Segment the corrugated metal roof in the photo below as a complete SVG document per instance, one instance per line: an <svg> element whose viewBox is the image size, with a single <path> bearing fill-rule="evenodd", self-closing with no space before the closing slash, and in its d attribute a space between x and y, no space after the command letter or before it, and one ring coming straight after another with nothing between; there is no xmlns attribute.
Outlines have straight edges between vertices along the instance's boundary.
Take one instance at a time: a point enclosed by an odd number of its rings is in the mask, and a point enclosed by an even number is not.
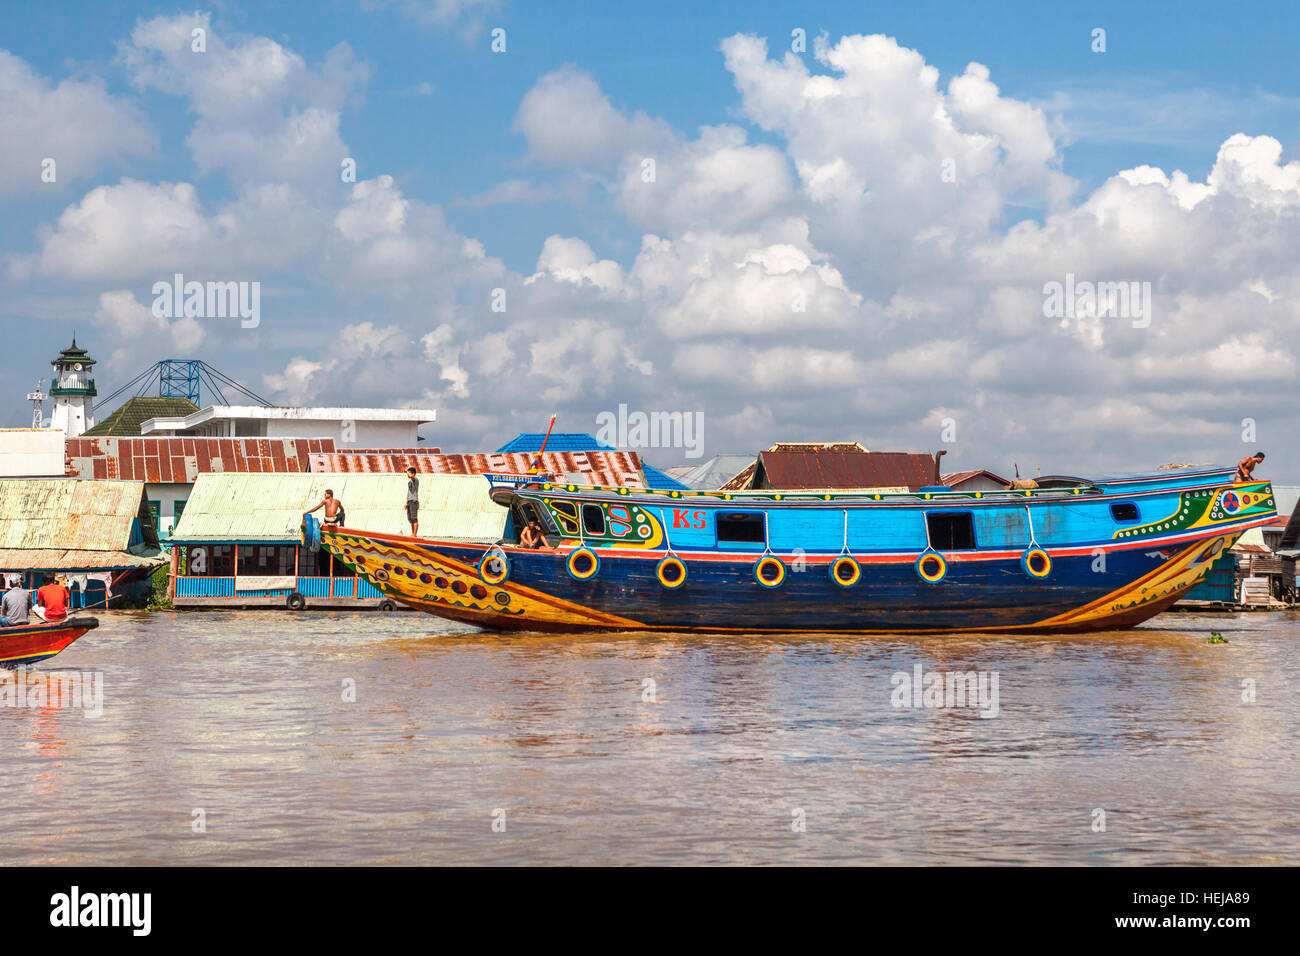
<svg viewBox="0 0 1300 956"><path fill-rule="evenodd" d="M504 453L525 452L537 452L541 447L545 439L548 451L564 452L569 451L582 451L591 449L606 450L616 450L614 447L598 441L592 435L585 433L552 433L547 441L546 433L521 433L496 451Z"/></svg>
<svg viewBox="0 0 1300 956"><path fill-rule="evenodd" d="M143 482L134 481L95 481L70 478L0 479L0 548L29 550L46 549L94 551L124 551L130 546L133 525L145 507Z"/></svg>
<svg viewBox="0 0 1300 956"><path fill-rule="evenodd" d="M760 453L760 459L763 485L775 489L851 489L889 487L906 487L910 490L937 483L934 458L926 454L852 451L823 448L809 448L796 451L767 451Z"/></svg>
<svg viewBox="0 0 1300 956"><path fill-rule="evenodd" d="M1008 480L984 469L976 469L944 474L940 483L951 487L978 476L986 476L991 480L1004 485L1009 484Z"/></svg>
<svg viewBox="0 0 1300 956"><path fill-rule="evenodd" d="M615 447L599 441L588 433L552 433L546 443L547 452L578 452L594 450L607 451L619 451ZM639 463L645 487L664 490L691 490L689 486L666 474L643 460ZM501 453L536 452L547 437L545 433L522 433L497 450Z"/></svg>
<svg viewBox="0 0 1300 956"><path fill-rule="evenodd" d="M120 569L157 566L166 563L167 559L157 554L141 556L121 551L100 551L53 549L0 549L0 570L7 571L49 570L54 569L66 571Z"/></svg>
<svg viewBox="0 0 1300 956"><path fill-rule="evenodd" d="M311 469L313 473L404 473L412 464L421 474L448 474L473 475L488 472L526 473L536 455L521 452L511 453L426 455L394 454L365 455L348 452L329 454L312 454ZM634 452L603 451L547 452L542 455L544 469L558 476L578 474L593 484L638 488L647 487L642 479L640 457Z"/></svg>
<svg viewBox="0 0 1300 956"><path fill-rule="evenodd" d="M68 474L83 478L140 480L152 483L193 483L199 474L214 472L260 473L265 472L308 472L310 453L334 451L333 438L286 438L124 437L83 437L67 439L66 448Z"/></svg>
<svg viewBox="0 0 1300 956"><path fill-rule="evenodd" d="M441 454L441 448L434 446L419 446L417 447L370 448L355 448L349 447L339 450L349 454L372 455L410 455Z"/></svg>
<svg viewBox="0 0 1300 956"><path fill-rule="evenodd" d="M231 541L298 541L303 513L320 502L327 487L343 504L348 526L371 531L406 534L410 531L405 515L407 478L398 474L207 474L198 477L170 540L174 542ZM487 480L473 475L430 475L420 478L420 536L496 541L503 533L506 511L490 500ZM315 512L319 520L324 511Z"/></svg>

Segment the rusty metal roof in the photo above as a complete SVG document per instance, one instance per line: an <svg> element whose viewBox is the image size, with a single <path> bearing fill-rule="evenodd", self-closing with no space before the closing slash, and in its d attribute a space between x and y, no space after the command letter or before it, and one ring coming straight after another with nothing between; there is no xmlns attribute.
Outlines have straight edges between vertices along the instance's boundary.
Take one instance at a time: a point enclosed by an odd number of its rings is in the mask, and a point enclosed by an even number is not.
<svg viewBox="0 0 1300 956"><path fill-rule="evenodd" d="M136 520L147 513L143 483L136 481L98 481L69 478L0 480L0 549L102 551L125 551L130 547Z"/></svg>
<svg viewBox="0 0 1300 956"><path fill-rule="evenodd" d="M22 549L0 548L0 570L7 571L49 570L74 571L120 569L157 566L166 563L166 558L157 554L147 555L136 555L121 551L98 551L67 549Z"/></svg>
<svg viewBox="0 0 1300 956"><path fill-rule="evenodd" d="M309 455L318 452L332 452L335 446L332 438L293 438L113 437L89 437L69 438L66 444L67 472L71 477L136 480L154 483L193 483L199 474L212 472L221 473L306 473L309 469Z"/></svg>
<svg viewBox="0 0 1300 956"><path fill-rule="evenodd" d="M526 473L536 455L531 453L439 454L360 454L347 452L310 455L312 472L373 473L403 473L412 464L420 474L482 474L487 472ZM592 484L636 488L645 488L639 456L636 452L592 451L542 453L543 469L559 477L576 473Z"/></svg>
<svg viewBox="0 0 1300 956"><path fill-rule="evenodd" d="M827 490L900 489L914 491L921 487L936 484L935 458L927 454L892 452L868 452L859 443L836 443L779 443L760 453L754 463L722 486L722 490L770 489L781 490Z"/></svg>
<svg viewBox="0 0 1300 956"><path fill-rule="evenodd" d="M943 474L941 483L951 487L978 476L985 476L990 480L1005 485L1009 484L1008 480L985 469L975 469Z"/></svg>

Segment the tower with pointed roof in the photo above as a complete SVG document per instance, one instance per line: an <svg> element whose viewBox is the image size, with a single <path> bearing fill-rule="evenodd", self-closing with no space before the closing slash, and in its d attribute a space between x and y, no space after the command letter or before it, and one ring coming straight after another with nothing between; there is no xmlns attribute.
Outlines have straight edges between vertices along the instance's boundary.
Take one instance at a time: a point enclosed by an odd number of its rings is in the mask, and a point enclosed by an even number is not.
<svg viewBox="0 0 1300 956"><path fill-rule="evenodd" d="M63 350L53 362L54 380L49 393L54 402L54 407L50 421L50 427L64 430L68 437L78 437L94 424L94 399L97 394L94 381L91 373L95 360L89 357L87 351L78 347L74 336L71 346Z"/></svg>

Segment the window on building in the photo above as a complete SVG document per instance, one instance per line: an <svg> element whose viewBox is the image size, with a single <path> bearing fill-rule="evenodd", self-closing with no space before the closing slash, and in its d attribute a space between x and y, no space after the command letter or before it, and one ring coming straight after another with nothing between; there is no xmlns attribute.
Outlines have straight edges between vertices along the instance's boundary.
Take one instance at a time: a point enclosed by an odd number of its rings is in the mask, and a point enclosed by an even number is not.
<svg viewBox="0 0 1300 956"><path fill-rule="evenodd" d="M719 513L717 517L717 539L719 544L730 543L765 543L765 527L762 513Z"/></svg>
<svg viewBox="0 0 1300 956"><path fill-rule="evenodd" d="M234 545L203 544L189 546L185 552L185 566L181 573L196 576L229 577L234 576Z"/></svg>
<svg viewBox="0 0 1300 956"><path fill-rule="evenodd" d="M294 569L295 545L272 544L242 544L239 549L238 570L239 575L293 575Z"/></svg>
<svg viewBox="0 0 1300 956"><path fill-rule="evenodd" d="M930 546L939 551L971 550L976 547L972 516L970 512L946 513L927 513L926 518L929 531Z"/></svg>
<svg viewBox="0 0 1300 956"><path fill-rule="evenodd" d="M587 534L596 535L604 535L606 528L604 511L598 505L590 504L584 504L582 508L583 527Z"/></svg>
<svg viewBox="0 0 1300 956"><path fill-rule="evenodd" d="M1112 504L1110 508L1113 519L1117 522L1130 522L1139 520L1139 512L1135 503L1128 502Z"/></svg>

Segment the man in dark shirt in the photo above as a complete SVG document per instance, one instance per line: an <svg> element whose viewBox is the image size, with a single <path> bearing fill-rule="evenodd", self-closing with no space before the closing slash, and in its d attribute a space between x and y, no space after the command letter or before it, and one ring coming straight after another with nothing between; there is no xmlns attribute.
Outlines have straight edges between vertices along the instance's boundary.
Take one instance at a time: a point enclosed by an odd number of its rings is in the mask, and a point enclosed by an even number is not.
<svg viewBox="0 0 1300 956"><path fill-rule="evenodd" d="M405 507L407 519L411 526L411 536L418 536L419 485L415 467L410 465L407 470L408 483Z"/></svg>
<svg viewBox="0 0 1300 956"><path fill-rule="evenodd" d="M1257 465L1264 460L1265 456L1264 452L1258 452L1251 456L1247 456L1242 459L1237 466L1236 481L1241 482L1250 481L1252 477L1252 472Z"/></svg>

